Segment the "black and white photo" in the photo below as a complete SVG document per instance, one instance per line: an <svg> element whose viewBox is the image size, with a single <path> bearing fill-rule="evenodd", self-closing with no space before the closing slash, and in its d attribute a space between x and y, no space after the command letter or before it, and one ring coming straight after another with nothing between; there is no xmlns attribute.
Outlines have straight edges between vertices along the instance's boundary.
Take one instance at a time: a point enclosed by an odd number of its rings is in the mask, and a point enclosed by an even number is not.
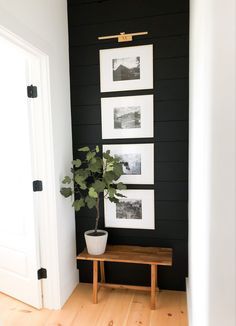
<svg viewBox="0 0 236 326"><path fill-rule="evenodd" d="M123 164L123 175L141 175L141 153L121 153L119 154L115 154L115 157L119 158L119 159Z"/></svg>
<svg viewBox="0 0 236 326"><path fill-rule="evenodd" d="M102 139L129 138L149 138L153 137L153 95L140 95L138 96L110 97L102 98L101 101L102 130Z"/></svg>
<svg viewBox="0 0 236 326"><path fill-rule="evenodd" d="M154 184L154 145L150 143L144 144L117 144L103 145L103 152L110 150L111 155L119 158L123 164L123 173L117 182L122 182L126 184Z"/></svg>
<svg viewBox="0 0 236 326"><path fill-rule="evenodd" d="M105 222L106 227L128 228L139 229L155 229L154 198L154 190L145 189L139 190L125 190L121 191L122 195L126 197L120 199L118 203L114 203L110 202L108 198L104 198Z"/></svg>
<svg viewBox="0 0 236 326"><path fill-rule="evenodd" d="M142 45L138 46L126 47L107 49L100 50L100 84L101 92L122 91L128 90L151 89L153 88L153 45L151 44L149 45Z"/></svg>
<svg viewBox="0 0 236 326"><path fill-rule="evenodd" d="M114 129L124 129L141 128L141 107L139 106L128 106L126 107L115 107L113 113L114 111Z"/></svg>
<svg viewBox="0 0 236 326"><path fill-rule="evenodd" d="M129 80L140 79L140 57L130 57L128 58L124 58L112 59L113 77L113 81L118 81Z"/></svg>
<svg viewBox="0 0 236 326"><path fill-rule="evenodd" d="M142 200L134 199L121 199L116 205L116 218L119 219L142 219Z"/></svg>

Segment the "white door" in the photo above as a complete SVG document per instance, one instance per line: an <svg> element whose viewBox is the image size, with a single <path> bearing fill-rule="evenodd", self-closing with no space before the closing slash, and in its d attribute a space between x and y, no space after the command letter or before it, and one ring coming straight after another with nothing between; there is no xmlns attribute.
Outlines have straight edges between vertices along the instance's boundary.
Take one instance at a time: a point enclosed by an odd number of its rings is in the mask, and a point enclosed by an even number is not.
<svg viewBox="0 0 236 326"><path fill-rule="evenodd" d="M39 238L37 221L38 219L36 206L38 208L41 192L33 192L32 182L38 175L35 151L35 133L32 101L37 101L37 99L29 99L27 96L27 86L35 81L29 80L34 74L32 71L34 57L28 53L0 36L0 291L26 303L38 308L42 307L41 281L37 279L37 271L40 267L39 242Z"/></svg>

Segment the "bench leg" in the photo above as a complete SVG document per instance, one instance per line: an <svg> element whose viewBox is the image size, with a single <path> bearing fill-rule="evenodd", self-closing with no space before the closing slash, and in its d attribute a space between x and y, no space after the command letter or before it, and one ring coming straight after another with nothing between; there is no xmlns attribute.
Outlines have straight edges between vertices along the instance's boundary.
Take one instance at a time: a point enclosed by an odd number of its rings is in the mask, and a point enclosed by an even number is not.
<svg viewBox="0 0 236 326"><path fill-rule="evenodd" d="M105 283L105 272L104 265L104 261L100 261L100 269L101 279L101 283Z"/></svg>
<svg viewBox="0 0 236 326"><path fill-rule="evenodd" d="M95 261L94 259L93 264L93 303L96 304L97 304L98 299L97 301L98 285L98 261Z"/></svg>
<svg viewBox="0 0 236 326"><path fill-rule="evenodd" d="M154 310L155 308L156 291L156 285L157 281L156 283L157 277L157 266L153 264L152 266L151 264L151 309Z"/></svg>

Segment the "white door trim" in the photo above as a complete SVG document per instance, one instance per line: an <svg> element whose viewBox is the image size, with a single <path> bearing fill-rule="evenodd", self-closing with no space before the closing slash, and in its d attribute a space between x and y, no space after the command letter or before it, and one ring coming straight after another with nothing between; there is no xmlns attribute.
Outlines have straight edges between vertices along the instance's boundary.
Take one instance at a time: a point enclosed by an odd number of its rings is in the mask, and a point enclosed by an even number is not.
<svg viewBox="0 0 236 326"><path fill-rule="evenodd" d="M40 168L40 174L39 178L43 180L44 187L43 194L43 204L38 207L41 212L37 215L40 216L38 223L39 223L40 251L41 266L47 269L48 278L42 281L43 301L43 307L50 309L57 309L60 305L60 287L59 268L58 241L55 186L54 162L51 108L50 81L49 78L49 59L47 55L7 29L1 26L0 27L0 35L32 55L39 61L40 65L40 105L41 107L39 111L42 113L37 115L37 131L38 133L36 139L39 149L36 160Z"/></svg>

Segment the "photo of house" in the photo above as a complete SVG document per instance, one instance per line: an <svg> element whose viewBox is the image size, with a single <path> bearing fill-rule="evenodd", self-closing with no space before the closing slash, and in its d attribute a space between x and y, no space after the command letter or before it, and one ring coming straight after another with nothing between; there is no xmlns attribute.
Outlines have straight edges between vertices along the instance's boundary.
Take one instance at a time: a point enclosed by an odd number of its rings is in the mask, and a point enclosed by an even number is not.
<svg viewBox="0 0 236 326"><path fill-rule="evenodd" d="M131 80L140 79L140 57L132 57L130 58L113 59L112 61L113 71L113 81L120 81Z"/></svg>

